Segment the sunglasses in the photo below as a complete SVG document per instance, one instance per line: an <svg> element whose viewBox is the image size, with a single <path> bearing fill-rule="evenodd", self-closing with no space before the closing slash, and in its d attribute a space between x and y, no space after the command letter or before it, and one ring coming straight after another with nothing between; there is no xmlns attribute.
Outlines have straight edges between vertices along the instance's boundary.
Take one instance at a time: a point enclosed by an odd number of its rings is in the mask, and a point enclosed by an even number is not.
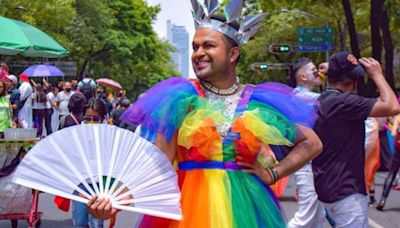
<svg viewBox="0 0 400 228"><path fill-rule="evenodd" d="M99 123L101 120L101 118L97 116L84 116L83 119L85 122L90 123Z"/></svg>

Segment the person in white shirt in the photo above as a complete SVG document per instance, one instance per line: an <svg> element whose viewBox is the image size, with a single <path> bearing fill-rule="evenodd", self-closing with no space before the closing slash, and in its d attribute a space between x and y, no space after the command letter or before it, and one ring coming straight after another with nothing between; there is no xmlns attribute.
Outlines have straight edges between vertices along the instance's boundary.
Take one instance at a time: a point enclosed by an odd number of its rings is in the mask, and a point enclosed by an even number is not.
<svg viewBox="0 0 400 228"><path fill-rule="evenodd" d="M20 127L23 128L31 128L33 127L32 114L32 101L31 97L33 92L33 89L29 82L29 76L25 74L20 74L19 78L22 84L20 86L18 90L19 90L20 94L20 107L21 107L18 114L18 122Z"/></svg>
<svg viewBox="0 0 400 228"><path fill-rule="evenodd" d="M58 93L56 98L57 106L59 110L59 118L60 120L62 116L65 116L69 114L68 103L70 98L75 92L72 91L71 83L66 81L63 87L63 91L62 91Z"/></svg>
<svg viewBox="0 0 400 228"><path fill-rule="evenodd" d="M323 228L323 220L325 216L324 207L322 203L318 201L318 197L314 185L313 174L311 166L311 162L309 162L296 172L294 174L298 191L298 209L293 218L289 221L288 226L290 228L310 227L319 228ZM321 85L321 80L319 76L319 72L311 59L303 57L295 61L292 67L292 76L296 83L295 91L297 95L311 99L318 99L319 94L311 91Z"/></svg>

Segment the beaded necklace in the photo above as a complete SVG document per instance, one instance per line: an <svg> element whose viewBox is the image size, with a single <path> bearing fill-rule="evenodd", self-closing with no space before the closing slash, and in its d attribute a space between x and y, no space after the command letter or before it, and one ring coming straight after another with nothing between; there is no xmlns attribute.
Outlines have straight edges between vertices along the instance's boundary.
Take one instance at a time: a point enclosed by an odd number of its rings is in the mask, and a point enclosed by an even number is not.
<svg viewBox="0 0 400 228"><path fill-rule="evenodd" d="M214 86L208 82L204 81L200 79L200 82L203 87L207 90L215 94L220 95L227 96L235 94L239 87L239 79L240 78L236 77L236 82L230 87L226 89L221 89Z"/></svg>

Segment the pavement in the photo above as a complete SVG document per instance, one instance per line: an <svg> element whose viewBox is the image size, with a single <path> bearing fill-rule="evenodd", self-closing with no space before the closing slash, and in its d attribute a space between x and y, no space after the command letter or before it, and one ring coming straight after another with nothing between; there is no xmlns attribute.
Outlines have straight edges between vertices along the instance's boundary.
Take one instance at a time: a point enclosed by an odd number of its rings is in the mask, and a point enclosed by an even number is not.
<svg viewBox="0 0 400 228"><path fill-rule="evenodd" d="M400 192L392 189L383 212L378 211L374 208L370 207L368 212L369 220L369 227L376 228L400 228ZM61 211L56 208L52 202L53 196L45 193L40 194L39 208L44 214L41 220L41 227L48 228L63 228L72 227L71 212L67 213ZM292 218L297 209L297 205L294 197L296 188L294 182L294 178L291 177L287 188L284 194L281 198L281 202L285 210L286 215L289 219ZM134 227L135 223L138 219L140 215L129 212L121 211L118 215L116 224L116 228ZM383 173L377 173L376 178L376 198L379 200L384 180L386 173L382 172ZM7 228L11 227L10 222L5 220L0 220L0 228ZM26 221L19 220L19 227L24 228L29 226ZM328 223L324 223L324 227L330 227Z"/></svg>

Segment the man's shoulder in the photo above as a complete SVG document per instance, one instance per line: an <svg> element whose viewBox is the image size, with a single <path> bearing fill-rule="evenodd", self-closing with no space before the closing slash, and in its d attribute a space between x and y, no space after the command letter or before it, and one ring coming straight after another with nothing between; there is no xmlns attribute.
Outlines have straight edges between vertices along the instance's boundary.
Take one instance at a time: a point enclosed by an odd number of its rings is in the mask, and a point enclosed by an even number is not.
<svg viewBox="0 0 400 228"><path fill-rule="evenodd" d="M354 93L349 92L331 91L324 91L321 95L319 99L322 102L333 104L339 103L344 104L359 104L359 102L371 100L371 98L368 98L360 96Z"/></svg>
<svg viewBox="0 0 400 228"><path fill-rule="evenodd" d="M63 91L62 91L58 93L57 96L57 97L61 98L65 98L68 97L66 93Z"/></svg>
<svg viewBox="0 0 400 228"><path fill-rule="evenodd" d="M80 82L79 80L78 86L82 86L84 84L91 84L95 83L94 79L90 78L86 78L82 79Z"/></svg>
<svg viewBox="0 0 400 228"><path fill-rule="evenodd" d="M294 91L294 93L300 96L302 96L306 98L317 99L319 98L320 94L312 91L312 90L309 89L303 86L298 86L296 87L295 87L293 91Z"/></svg>
<svg viewBox="0 0 400 228"><path fill-rule="evenodd" d="M364 121L367 117L376 100L377 99L371 98L366 98L353 93L336 91L326 91L321 94L319 99L320 107L318 112L320 117L325 117L323 118L351 121L356 120L360 120Z"/></svg>
<svg viewBox="0 0 400 228"><path fill-rule="evenodd" d="M17 88L13 88L11 91L12 94L17 94L15 95L20 94L20 92Z"/></svg>
<svg viewBox="0 0 400 228"><path fill-rule="evenodd" d="M175 77L171 77L160 81L149 89L149 90L144 93L146 93L150 91L159 93L160 90L170 90L171 92L188 91L195 89L197 90L201 90L201 87L199 81L195 79L189 78Z"/></svg>

